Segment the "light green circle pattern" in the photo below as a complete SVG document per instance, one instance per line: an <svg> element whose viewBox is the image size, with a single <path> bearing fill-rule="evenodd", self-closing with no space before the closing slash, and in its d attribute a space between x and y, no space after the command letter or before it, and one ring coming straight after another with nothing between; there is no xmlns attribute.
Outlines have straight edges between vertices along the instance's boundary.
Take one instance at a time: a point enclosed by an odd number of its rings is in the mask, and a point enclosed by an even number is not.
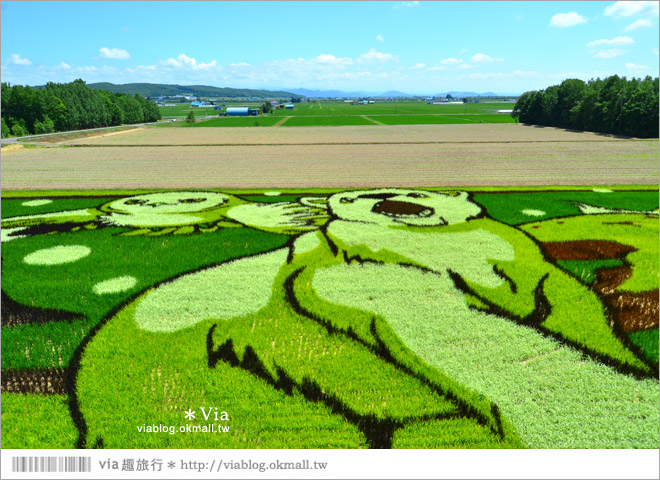
<svg viewBox="0 0 660 480"><path fill-rule="evenodd" d="M24 262L31 265L42 265L46 266L51 265L56 265L74 262L87 256L91 253L91 249L89 247L78 245L70 245L66 246L57 246L45 249L38 250L29 254L24 257Z"/></svg>
<svg viewBox="0 0 660 480"><path fill-rule="evenodd" d="M123 292L132 289L137 283L137 279L132 276L122 276L109 279L98 283L93 286L93 291L98 295L110 294Z"/></svg>
<svg viewBox="0 0 660 480"><path fill-rule="evenodd" d="M52 203L52 200L48 199L35 199L37 200L33 200L22 202L21 205L24 206L33 207L40 206Z"/></svg>

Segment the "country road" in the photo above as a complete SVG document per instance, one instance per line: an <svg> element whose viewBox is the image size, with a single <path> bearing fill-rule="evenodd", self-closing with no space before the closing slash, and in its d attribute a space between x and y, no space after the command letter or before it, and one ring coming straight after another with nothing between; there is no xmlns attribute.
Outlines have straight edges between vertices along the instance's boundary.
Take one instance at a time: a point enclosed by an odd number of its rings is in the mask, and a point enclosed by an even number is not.
<svg viewBox="0 0 660 480"><path fill-rule="evenodd" d="M152 122L150 123L144 123L125 125L108 127L104 127L69 131L57 132L45 134L24 136L22 137L16 137L2 138L0 142L2 146L16 144L30 144L32 140L36 140L53 136L79 133L86 132L99 131L112 130L120 128L131 127L137 128L138 127L143 127L147 125L154 125L160 122Z"/></svg>

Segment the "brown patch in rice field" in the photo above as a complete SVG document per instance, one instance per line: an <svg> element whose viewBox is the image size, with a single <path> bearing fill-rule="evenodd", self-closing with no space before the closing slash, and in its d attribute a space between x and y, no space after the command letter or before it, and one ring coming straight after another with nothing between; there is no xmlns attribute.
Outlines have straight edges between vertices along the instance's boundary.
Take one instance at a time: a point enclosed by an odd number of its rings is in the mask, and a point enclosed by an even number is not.
<svg viewBox="0 0 660 480"><path fill-rule="evenodd" d="M50 368L46 369L26 370L2 370L1 392L14 393L53 394L66 394L66 378L67 370L63 368Z"/></svg>
<svg viewBox="0 0 660 480"><path fill-rule="evenodd" d="M597 240L575 240L577 241L544 242L542 245L547 254L552 258L556 260L588 260L617 259L622 258L629 253L636 251L633 247L613 241Z"/></svg>
<svg viewBox="0 0 660 480"><path fill-rule="evenodd" d="M636 293L618 291L619 287L632 275L632 269L626 266L597 271L594 288L602 297L612 313L616 322L624 333L629 333L658 327L660 310L659 305L659 293L658 289L651 291Z"/></svg>

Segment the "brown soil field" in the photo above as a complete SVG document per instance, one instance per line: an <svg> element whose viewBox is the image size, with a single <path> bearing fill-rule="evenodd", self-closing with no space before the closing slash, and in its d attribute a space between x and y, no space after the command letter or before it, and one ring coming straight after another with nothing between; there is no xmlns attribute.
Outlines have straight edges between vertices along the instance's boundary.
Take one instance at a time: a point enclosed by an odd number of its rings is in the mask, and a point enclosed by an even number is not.
<svg viewBox="0 0 660 480"><path fill-rule="evenodd" d="M458 125L398 127L308 127L281 129L255 128L145 129L116 136L79 140L91 146L24 149L2 155L1 189L175 188L366 187L398 186L579 185L658 184L658 140L626 139L553 129L513 125ZM175 146L216 142L216 146Z"/></svg>
<svg viewBox="0 0 660 480"><path fill-rule="evenodd" d="M549 127L538 127L519 124L483 124L479 125L411 125L389 126L349 126L313 127L290 127L286 129L268 128L229 127L217 128L210 127L192 128L182 128L150 127L128 132L120 136L97 138L82 138L61 142L67 145L149 146L256 145L289 144L347 144L400 143L529 142L603 142L632 141L630 139L587 132L576 132Z"/></svg>

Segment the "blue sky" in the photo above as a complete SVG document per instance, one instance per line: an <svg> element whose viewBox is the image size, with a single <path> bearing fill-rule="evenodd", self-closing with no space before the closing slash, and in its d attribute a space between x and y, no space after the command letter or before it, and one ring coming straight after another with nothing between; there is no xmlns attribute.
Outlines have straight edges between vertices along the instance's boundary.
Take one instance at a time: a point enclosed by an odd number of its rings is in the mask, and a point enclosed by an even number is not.
<svg viewBox="0 0 660 480"><path fill-rule="evenodd" d="M80 78L88 82L198 84L244 88L296 88L374 91L398 90L414 94L431 94L452 90L507 93L518 93L555 84L566 78L594 78L617 74L621 76L658 76L658 2L323 2L27 2L1 1L1 75L3 83L41 85L48 81L65 82Z"/></svg>

